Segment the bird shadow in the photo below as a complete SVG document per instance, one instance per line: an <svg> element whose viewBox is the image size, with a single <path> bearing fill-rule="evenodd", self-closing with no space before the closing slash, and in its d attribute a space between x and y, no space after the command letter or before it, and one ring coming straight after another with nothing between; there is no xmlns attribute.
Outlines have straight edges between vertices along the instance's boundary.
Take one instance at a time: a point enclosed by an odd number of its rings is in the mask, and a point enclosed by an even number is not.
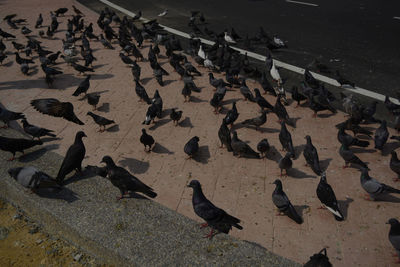
<svg viewBox="0 0 400 267"><path fill-rule="evenodd" d="M117 132L121 129L119 129L119 125L117 124L114 125L106 129L107 132Z"/></svg>
<svg viewBox="0 0 400 267"><path fill-rule="evenodd" d="M184 127L192 128L194 127L189 117L186 117L178 123L179 126Z"/></svg>
<svg viewBox="0 0 400 267"><path fill-rule="evenodd" d="M206 146L200 146L197 153L193 156L193 159L197 162L204 164L207 164L209 159L211 156L208 145L204 145Z"/></svg>
<svg viewBox="0 0 400 267"><path fill-rule="evenodd" d="M294 147L295 155L295 159L298 159L299 157L302 153L306 145L304 144L300 145Z"/></svg>
<svg viewBox="0 0 400 267"><path fill-rule="evenodd" d="M372 153L377 151L374 149L370 149L358 147L352 147L351 149L353 153Z"/></svg>
<svg viewBox="0 0 400 267"><path fill-rule="evenodd" d="M231 104L234 102L238 102L241 98L231 98L233 99L229 99L222 102L222 105L226 105Z"/></svg>
<svg viewBox="0 0 400 267"><path fill-rule="evenodd" d="M104 103L99 107L97 109L98 111L108 113L110 109L110 104L108 103Z"/></svg>
<svg viewBox="0 0 400 267"><path fill-rule="evenodd" d="M151 131L155 130L160 127L166 124L172 120L168 118L169 119L162 119L155 121L155 124L150 127L149 126L149 130L153 130Z"/></svg>
<svg viewBox="0 0 400 267"><path fill-rule="evenodd" d="M96 174L92 171L89 169L85 169L80 172L75 172L72 176L62 182L64 186L78 181L88 179L96 176Z"/></svg>
<svg viewBox="0 0 400 267"><path fill-rule="evenodd" d="M13 65L13 61L10 61L6 63L1 65L2 66L9 67Z"/></svg>
<svg viewBox="0 0 400 267"><path fill-rule="evenodd" d="M190 98L190 102L197 103L202 103L207 102L207 100L203 100L195 96L191 95Z"/></svg>
<svg viewBox="0 0 400 267"><path fill-rule="evenodd" d="M396 141L392 141L394 142L389 142L385 144L384 149L382 151L382 155L385 156L389 155L391 152L392 151L400 147L400 142Z"/></svg>
<svg viewBox="0 0 400 267"><path fill-rule="evenodd" d="M275 147L275 146L271 145L269 150L266 154L266 157L267 159L275 161L276 163L280 163L279 162L282 157L280 153Z"/></svg>
<svg viewBox="0 0 400 267"><path fill-rule="evenodd" d="M156 142L153 148L152 147L152 152L160 154L168 154L170 155L175 153L169 150L168 149L157 142Z"/></svg>
<svg viewBox="0 0 400 267"><path fill-rule="evenodd" d="M46 152L56 149L59 147L59 144L52 144L50 145L42 146L41 148L25 154L19 157L19 162L21 162L25 163L34 161L38 159L43 156Z"/></svg>
<svg viewBox="0 0 400 267"><path fill-rule="evenodd" d="M309 206L307 205L293 205L294 208L300 217L303 218L303 214L304 210L309 208Z"/></svg>
<svg viewBox="0 0 400 267"><path fill-rule="evenodd" d="M163 82L163 86L166 86L170 84L176 80L164 80Z"/></svg>
<svg viewBox="0 0 400 267"><path fill-rule="evenodd" d="M142 174L146 172L149 168L149 162L142 161L137 159L124 157L124 158L118 161L123 167L127 167L133 174Z"/></svg>
<svg viewBox="0 0 400 267"><path fill-rule="evenodd" d="M338 206L341 212L345 219L346 217L347 219L348 210L350 203L354 201L352 198L346 197L346 200L338 200L337 203L338 201Z"/></svg>
<svg viewBox="0 0 400 267"><path fill-rule="evenodd" d="M321 114L318 114L317 117L322 118L330 118L332 116L336 115L336 113L325 113Z"/></svg>
<svg viewBox="0 0 400 267"><path fill-rule="evenodd" d="M77 200L79 200L76 193L73 191L65 187L61 188L63 189L53 189L47 188L39 189L35 190L35 193L39 196L45 198L54 199L58 199L63 200L69 203L71 203Z"/></svg>
<svg viewBox="0 0 400 267"><path fill-rule="evenodd" d="M295 118L289 118L287 122L285 123L288 125L294 128L296 128L297 122L297 121L301 119L301 117L297 117Z"/></svg>
<svg viewBox="0 0 400 267"><path fill-rule="evenodd" d="M44 143L58 140L62 140L62 138L58 137L48 137L44 138L39 139Z"/></svg>
<svg viewBox="0 0 400 267"><path fill-rule="evenodd" d="M291 177L299 179L310 178L317 178L316 176L312 175L310 175L302 171L297 169L298 168L292 168L287 171L287 175Z"/></svg>
<svg viewBox="0 0 400 267"><path fill-rule="evenodd" d="M144 78L140 79L140 82L144 85L145 85L150 81L152 80L152 77L146 77L148 78Z"/></svg>
<svg viewBox="0 0 400 267"><path fill-rule="evenodd" d="M320 160L319 162L319 166L320 164L321 169L326 171L328 169L329 165L332 160L332 158L326 158L328 159Z"/></svg>
<svg viewBox="0 0 400 267"><path fill-rule="evenodd" d="M95 70L104 66L107 66L109 64L99 64L92 67L94 70ZM96 74L93 76L98 76Z"/></svg>

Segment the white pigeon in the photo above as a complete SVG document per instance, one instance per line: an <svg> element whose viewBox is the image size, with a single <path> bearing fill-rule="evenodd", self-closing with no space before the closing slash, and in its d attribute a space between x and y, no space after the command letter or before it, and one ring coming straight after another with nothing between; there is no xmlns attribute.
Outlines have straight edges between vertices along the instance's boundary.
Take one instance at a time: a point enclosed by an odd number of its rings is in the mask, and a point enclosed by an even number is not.
<svg viewBox="0 0 400 267"><path fill-rule="evenodd" d="M202 50L202 45L200 45L200 47L198 51L198 56L203 59L206 59L205 53L203 49Z"/></svg>
<svg viewBox="0 0 400 267"><path fill-rule="evenodd" d="M161 17L167 15L168 11L168 9L165 9L165 10L157 16Z"/></svg>
<svg viewBox="0 0 400 267"><path fill-rule="evenodd" d="M225 34L224 38L226 42L231 43L236 43L236 41L229 35L228 34L226 31Z"/></svg>
<svg viewBox="0 0 400 267"><path fill-rule="evenodd" d="M203 63L206 68L213 69L214 67L214 66L211 60L206 56L205 61L204 59L204 63Z"/></svg>
<svg viewBox="0 0 400 267"><path fill-rule="evenodd" d="M286 46L285 44L279 37L275 36L274 35L273 40L274 42L277 46L282 47Z"/></svg>
<svg viewBox="0 0 400 267"><path fill-rule="evenodd" d="M272 63L272 66L270 70L270 74L271 76L278 84L279 86L282 82L282 80L280 75L275 65L274 60Z"/></svg>

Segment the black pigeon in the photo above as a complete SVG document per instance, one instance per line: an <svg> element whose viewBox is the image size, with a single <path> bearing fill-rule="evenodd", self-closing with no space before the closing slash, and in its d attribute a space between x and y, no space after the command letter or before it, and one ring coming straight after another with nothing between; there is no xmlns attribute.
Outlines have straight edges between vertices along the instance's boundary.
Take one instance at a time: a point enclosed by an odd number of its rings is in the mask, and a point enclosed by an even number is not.
<svg viewBox="0 0 400 267"><path fill-rule="evenodd" d="M310 71L306 68L305 70L304 77L304 82L309 86L314 89L316 89L320 87L320 85L319 81L314 78Z"/></svg>
<svg viewBox="0 0 400 267"><path fill-rule="evenodd" d="M318 253L317 253L310 257L310 260L302 267L332 267L332 265L329 261L329 259L327 256L326 248L324 248Z"/></svg>
<svg viewBox="0 0 400 267"><path fill-rule="evenodd" d="M60 102L59 100L52 98L46 98L44 99L36 99L31 101L31 105L38 111L41 113L56 117L61 117L67 120L75 123L80 125L84 125L84 123L79 120L74 113L74 109L73 105L69 102Z"/></svg>
<svg viewBox="0 0 400 267"><path fill-rule="evenodd" d="M152 120L154 123L154 120L157 115L158 109L157 105L153 102L148 108L145 119L142 123L143 124L149 125Z"/></svg>
<svg viewBox="0 0 400 267"><path fill-rule="evenodd" d="M184 148L184 152L191 158L198 152L199 148L199 143L198 145L199 139L199 137L195 136L189 140L185 145Z"/></svg>
<svg viewBox="0 0 400 267"><path fill-rule="evenodd" d="M288 125L292 124L289 116L286 109L282 103L281 100L281 95L278 95L275 105L273 108L274 113L276 114L279 119L280 122L285 121Z"/></svg>
<svg viewBox="0 0 400 267"><path fill-rule="evenodd" d="M92 105L94 108L95 111L97 107L98 102L99 104L100 95L96 93L89 93L85 96L87 97L88 104Z"/></svg>
<svg viewBox="0 0 400 267"><path fill-rule="evenodd" d="M146 152L150 152L155 142L153 137L151 135L147 134L145 129L142 129L142 134L140 138L140 142L144 145L144 148ZM149 148L149 150L147 150L147 145Z"/></svg>
<svg viewBox="0 0 400 267"><path fill-rule="evenodd" d="M4 122L4 124L3 128L8 128L10 122L15 120L24 119L25 117L26 116L22 113L18 112L14 112L0 107L0 120Z"/></svg>
<svg viewBox="0 0 400 267"><path fill-rule="evenodd" d="M180 119L181 119L182 115L183 112L181 111L176 111L176 109L174 108L171 109L170 117L173 122L175 126L177 126Z"/></svg>
<svg viewBox="0 0 400 267"><path fill-rule="evenodd" d="M106 118L95 114L91 112L88 112L87 115L91 116L93 118L94 122L100 126L99 132L104 132L105 130L105 126L107 125L114 124L115 122ZM103 130L102 128L103 126Z"/></svg>
<svg viewBox="0 0 400 267"><path fill-rule="evenodd" d="M119 55L121 59L125 64L130 65L132 65L136 62L127 56L122 52L121 51Z"/></svg>
<svg viewBox="0 0 400 267"><path fill-rule="evenodd" d="M285 122L281 122L281 129L279 135L279 139L282 146L282 149L288 151L286 152L290 152L292 156L292 158L295 158L295 153L294 149L290 132L288 131L286 127Z"/></svg>
<svg viewBox="0 0 400 267"><path fill-rule="evenodd" d="M363 188L368 194L368 200L375 200L387 194L393 193L400 194L400 190L394 188L385 184L381 183L373 178L369 176L368 170L365 168L361 168L361 172L360 181L361 185Z"/></svg>
<svg viewBox="0 0 400 267"><path fill-rule="evenodd" d="M80 73L84 73L89 71L90 72L94 72L94 69L92 68L81 65L74 63L71 64L74 69Z"/></svg>
<svg viewBox="0 0 400 267"><path fill-rule="evenodd" d="M64 15L68 10L68 8L58 8L58 9L54 11L56 17L58 17L60 15Z"/></svg>
<svg viewBox="0 0 400 267"><path fill-rule="evenodd" d="M63 181L66 175L67 175L74 170L76 170L80 172L82 171L82 162L85 156L86 150L84 144L82 140L83 137L86 137L86 134L82 131L78 131L76 134L74 143L70 146L64 158L56 178L57 182L61 185L63 184Z"/></svg>
<svg viewBox="0 0 400 267"><path fill-rule="evenodd" d="M34 61L30 60L32 59L21 58L18 53L19 52L14 52L14 53L16 57L16 62L21 65L22 64L34 64Z"/></svg>
<svg viewBox="0 0 400 267"><path fill-rule="evenodd" d="M218 131L218 136L220 140L221 144L220 148L222 148L225 144L225 146L229 152L232 152L233 150L231 144L231 138L230 131L227 126L227 124L225 120L222 120L222 123Z"/></svg>
<svg viewBox="0 0 400 267"><path fill-rule="evenodd" d="M106 48L110 49L114 49L114 48L109 41L108 41L104 38L103 34L100 34L100 41L102 45Z"/></svg>
<svg viewBox="0 0 400 267"><path fill-rule="evenodd" d="M339 150L339 153L344 160L345 162L345 166L344 164L343 168L347 168L348 166L348 164L355 164L361 167L368 169L368 166L355 155L345 144L342 144L342 145Z"/></svg>
<svg viewBox="0 0 400 267"><path fill-rule="evenodd" d="M134 60L134 64L132 64L131 71L135 81L140 81L141 69L141 68Z"/></svg>
<svg viewBox="0 0 400 267"><path fill-rule="evenodd" d="M153 97L152 101L156 108L157 109L156 114L157 117L160 118L162 117L162 113L163 101L159 93L158 89L156 89L154 94Z"/></svg>
<svg viewBox="0 0 400 267"><path fill-rule="evenodd" d="M21 29L21 33L25 35L27 35L33 32L28 28L25 26L24 25Z"/></svg>
<svg viewBox="0 0 400 267"><path fill-rule="evenodd" d="M215 235L214 230L224 233L228 234L232 227L232 226L242 231L243 227L239 225L240 220L228 214L223 210L217 207L204 196L206 195L203 194L200 182L196 180L192 180L188 186L189 187L193 188L192 202L195 213L207 222L201 226L202 228L207 226L211 226L211 231L206 237L211 239Z"/></svg>
<svg viewBox="0 0 400 267"><path fill-rule="evenodd" d="M343 125L341 125L339 129L337 137L339 142L349 147L351 146L368 147L369 143L368 141L359 140L358 138L354 137L353 137L345 132L345 126Z"/></svg>
<svg viewBox="0 0 400 267"><path fill-rule="evenodd" d="M338 83L343 87L344 86L349 86L354 88L355 87L355 83L350 81L340 74L339 70L337 70L336 73Z"/></svg>
<svg viewBox="0 0 400 267"><path fill-rule="evenodd" d="M307 99L307 97L300 93L299 92L298 88L297 86L293 86L292 89L292 99L297 102L297 104L295 108L297 108L300 104L300 102Z"/></svg>
<svg viewBox="0 0 400 267"><path fill-rule="evenodd" d="M52 133L55 131L29 124L27 120L26 119L22 119L22 121L24 132L30 135L34 138L38 138L39 141L40 139L40 137L45 136L56 137L56 135Z"/></svg>
<svg viewBox="0 0 400 267"><path fill-rule="evenodd" d="M86 96L88 90L90 86L90 81L91 75L88 75L79 85L78 87L73 94L73 96L78 96L82 93L85 93Z"/></svg>
<svg viewBox="0 0 400 267"><path fill-rule="evenodd" d="M37 189L50 188L57 189L61 189L54 178L32 166L27 166L23 167L10 168L8 171L9 175L14 178L17 182L26 188L30 188L34 193Z"/></svg>
<svg viewBox="0 0 400 267"><path fill-rule="evenodd" d="M139 101L143 101L147 103L147 104L151 104L151 101L145 89L140 83L138 80L135 80L135 90L136 94L139 98Z"/></svg>
<svg viewBox="0 0 400 267"><path fill-rule="evenodd" d="M267 115L266 117L267 112L268 111L264 110L260 113L262 114L258 117L253 118L249 119L246 120L241 123L244 124L248 126L255 126L256 128L256 130L258 130L260 126L264 124L267 120Z"/></svg>
<svg viewBox="0 0 400 267"><path fill-rule="evenodd" d="M191 91L192 91L191 87L187 84L185 84L184 87L181 92L185 99L184 102L190 102Z"/></svg>
<svg viewBox="0 0 400 267"><path fill-rule="evenodd" d="M232 104L232 109L229 110L226 115L224 119L224 120L226 124L231 126L232 129L233 124L236 120L238 118L239 114L236 107L236 102L235 100Z"/></svg>
<svg viewBox="0 0 400 267"><path fill-rule="evenodd" d="M388 236L388 238L390 242L396 251L398 259L395 263L399 263L400 261L400 224L398 220L394 218L392 218L385 224L389 224L391 225L390 230Z"/></svg>
<svg viewBox="0 0 400 267"><path fill-rule="evenodd" d="M260 92L259 89L255 88L254 90L255 94L255 99L254 99L257 104L262 108L260 109L268 109L272 111L274 110L274 107L263 97L262 97Z"/></svg>
<svg viewBox="0 0 400 267"><path fill-rule="evenodd" d="M42 26L43 21L42 14L40 13L38 18L37 19L35 26L35 28L38 28Z"/></svg>
<svg viewBox="0 0 400 267"><path fill-rule="evenodd" d="M327 183L326 176L325 172L323 173L322 173L320 181L317 187L316 191L318 198L321 202L329 211L333 213L336 220L339 221L343 221L344 217L340 210L339 211L337 200L334 192L331 186Z"/></svg>
<svg viewBox="0 0 400 267"><path fill-rule="evenodd" d="M260 84L266 94L267 92L273 95L273 96L277 96L275 89L273 87L268 80L265 72L263 72L261 77Z"/></svg>
<svg viewBox="0 0 400 267"><path fill-rule="evenodd" d="M116 199L120 200L127 194L130 192L139 192L144 194L154 199L157 195L152 188L146 185L142 182L136 177L131 174L123 168L116 165L112 159L112 158L108 156L104 156L101 162L106 163L107 171L107 175L111 183L120 190L121 195Z"/></svg>
<svg viewBox="0 0 400 267"><path fill-rule="evenodd" d="M400 178L400 162L397 156L397 154L394 150L392 151L391 152L390 169L397 174L398 177L395 178L394 181L398 181Z"/></svg>
<svg viewBox="0 0 400 267"><path fill-rule="evenodd" d="M382 151L384 146L388 140L389 134L386 124L386 120L383 120L381 123L380 127L375 131L374 141L375 143L375 148L380 150Z"/></svg>
<svg viewBox="0 0 400 267"><path fill-rule="evenodd" d="M18 43L14 41L11 42L14 47L17 51L23 50L25 47L23 44Z"/></svg>
<svg viewBox="0 0 400 267"><path fill-rule="evenodd" d="M311 139L311 138L308 134L306 137L307 143L303 151L304 158L306 159L307 165L309 165L316 175L321 175L322 172L319 163L319 159L317 150L313 145Z"/></svg>
<svg viewBox="0 0 400 267"><path fill-rule="evenodd" d="M231 87L231 84L224 82L223 79L218 79L214 78L213 73L210 72L208 75L209 75L209 81L210 85L212 85L216 90L219 87L223 87L227 86Z"/></svg>
<svg viewBox="0 0 400 267"><path fill-rule="evenodd" d="M351 118L344 122L337 125L335 126L339 129L341 128L339 127L344 127L345 130L349 130L353 132L354 136L355 135L361 134L366 135L370 138L373 133L372 132L362 127L355 123L354 124Z"/></svg>
<svg viewBox="0 0 400 267"><path fill-rule="evenodd" d="M296 223L300 224L304 223L302 218L297 212L291 203L287 196L283 190L282 184L281 180L277 179L272 183L276 185L276 187L272 194L272 200L275 205L279 210L280 213L283 213L296 222Z"/></svg>
<svg viewBox="0 0 400 267"><path fill-rule="evenodd" d="M7 39L10 38L16 38L14 35L4 31L0 28L0 36Z"/></svg>
<svg viewBox="0 0 400 267"><path fill-rule="evenodd" d="M233 151L233 153L235 156L251 158L260 158L260 157L259 153L255 152L249 145L238 138L237 133L236 131L233 131L232 135L231 144Z"/></svg>
<svg viewBox="0 0 400 267"><path fill-rule="evenodd" d="M280 175L282 178L283 174L283 170L285 170L285 176L287 176L287 174L288 170L292 168L293 163L290 157L291 157L291 153L289 152L287 152L284 157L281 158L278 163L280 170Z"/></svg>
<svg viewBox="0 0 400 267"><path fill-rule="evenodd" d="M63 72L58 70L54 68L49 67L45 64L41 64L42 69L46 75L55 75L62 74Z"/></svg>
<svg viewBox="0 0 400 267"><path fill-rule="evenodd" d="M242 84L240 88L240 93L244 96L244 100L246 101L248 100L252 102L255 102L255 99L249 88L248 88L246 84L245 79L243 79L242 82Z"/></svg>
<svg viewBox="0 0 400 267"><path fill-rule="evenodd" d="M267 156L266 155L268 151L269 151L270 147L268 140L265 138L261 140L257 145L257 149L260 153L261 157Z"/></svg>
<svg viewBox="0 0 400 267"><path fill-rule="evenodd" d="M17 138L9 138L0 136L0 148L1 150L10 152L14 155L7 161L11 161L15 159L15 156L16 152L20 152L24 154L24 150L28 149L36 145L43 145L42 141L38 140L33 140Z"/></svg>

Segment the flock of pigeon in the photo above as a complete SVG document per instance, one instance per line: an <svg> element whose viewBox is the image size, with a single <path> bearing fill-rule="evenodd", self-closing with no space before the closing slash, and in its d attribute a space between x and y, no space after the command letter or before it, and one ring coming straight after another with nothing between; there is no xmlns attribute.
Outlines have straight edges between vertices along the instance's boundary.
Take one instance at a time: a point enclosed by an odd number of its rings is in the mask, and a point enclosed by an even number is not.
<svg viewBox="0 0 400 267"><path fill-rule="evenodd" d="M202 74L188 59L188 54L201 67L209 70L209 83L214 92L210 104L217 115L223 107L223 100L227 92L238 90L246 101L252 102L261 109L260 114L251 119L247 119L239 123L247 127L254 127L257 131L267 120L267 115L274 113L280 121L279 141L286 153L279 161L278 165L282 175L287 175L296 157L291 135L286 125L296 128L295 120L290 117L285 107L288 103L283 81L272 58L271 50L283 48L287 45L276 36L271 37L261 28L254 38L242 39L244 46L250 48L253 43L265 43L266 59L264 70L260 71L251 65L248 58L230 47L241 39L233 29L218 34L204 27L202 32L198 26L205 22L204 15L196 11L191 12L189 24L193 31L189 42L183 47L180 39L164 31L155 19L141 22L141 12L131 19L125 16L121 19L115 12L107 8L102 11L97 21L101 34L95 36L92 23L87 24L81 11L73 6L74 15L67 19L67 27L63 41L62 51L54 52L46 50L41 46L41 42L30 34L34 31L28 28L24 19L17 19L14 13L3 18L12 30L20 30L25 37L26 44L18 43L14 35L0 28L0 64L12 53L6 50L12 45L16 61L22 73L29 76L31 67L38 58L48 87L52 87L58 75L62 75L63 71L55 66L60 57L79 74L94 72L92 64L96 59L91 48L91 42L98 41L107 49L120 48L119 56L122 62L131 68L138 99L148 105L143 124L157 123L155 118L162 118L165 109L158 89L151 99L141 83L141 68L138 62L149 62L156 80L161 87L165 85L163 77L170 74L158 63L162 45L171 66L180 76L183 83L182 94L185 102L190 102L192 91L201 92L194 79ZM338 126L337 138L341 145L339 152L345 163L343 169L350 165L360 168L360 184L372 201L390 193L400 193L398 189L386 185L369 176L367 164L360 160L350 148L354 146L369 147L369 141L358 139L359 135L370 137L374 135L375 148L382 151L389 137L386 122L374 118L377 101L366 106L360 105L354 96L341 94L341 102L349 118ZM79 130L67 152L55 179L32 166L13 168L8 173L24 186L36 190L49 187L61 189L66 176L75 170L80 174L86 151L83 141L86 134ZM263 138L256 146L257 152L238 137L238 133L233 128L239 116L235 100L225 116L218 131L221 145L235 156L249 158L268 158L271 149L267 139ZM212 231L206 236L212 238L216 232L228 233L234 227L241 230L240 220L228 214L206 198L199 181L193 179L188 186L193 189L193 206L195 213L207 222L201 226L210 226ZM315 113L326 110L336 113L333 102L340 101L316 79L307 66L302 84L292 87L291 98L299 105L308 107ZM16 153L43 144L41 136L56 137L53 131L30 124L24 114L0 108L0 119L7 128L11 121L21 120L23 129L33 140L0 136L0 149L12 153L12 161ZM111 157L106 155L102 160L104 167L90 166L86 167L99 175L108 178L112 184L120 190L119 200L133 192L139 192L154 199L158 193L123 168L116 165ZM312 143L311 137L307 135L303 154L307 164L313 172L321 178L316 190L316 195L323 205L332 213L337 221L345 220L337 201L333 188L328 184L325 170L321 168L316 147ZM73 104L53 98L33 99L30 104L40 113L61 118L80 125L85 124L75 115ZM300 225L303 220L291 203L284 191L282 181L276 178L272 199L280 214L284 214ZM69 11L66 7L50 13L51 22L46 31L42 30L43 17L40 13L35 26L40 37L51 40L57 31L60 17ZM72 96L84 94L89 104L96 110L101 95L89 92L91 75L86 75ZM393 218L387 222L391 225L389 239L400 257L400 223ZM188 159L198 156L200 138L194 135L183 147ZM263 91L276 97L275 105L268 102L257 88L252 92L247 85L245 76L258 80ZM396 129L400 130L400 106L392 103L387 96L384 104L395 117ZM102 132L115 122L92 112L88 112ZM146 152L150 153L155 143L154 138L143 129L140 140ZM325 249L311 257L308 264L322 263L329 264ZM400 177L400 162L395 151L391 151L390 169ZM174 125L178 126L183 112L173 108L169 114ZM206 47L197 37L203 34L213 38L216 44ZM361 125L372 122L381 124L374 134ZM355 85L337 73L339 84L350 86ZM328 68L319 62L313 61L318 71L326 72ZM151 43L146 59L143 55L143 42ZM225 73L225 79L215 78L213 73ZM166 10L158 16L166 16ZM400 140L399 135L390 138ZM268 76L275 82L273 87ZM25 52L26 58L20 55ZM352 130L353 135L346 133ZM20 29L22 23L26 25Z"/></svg>

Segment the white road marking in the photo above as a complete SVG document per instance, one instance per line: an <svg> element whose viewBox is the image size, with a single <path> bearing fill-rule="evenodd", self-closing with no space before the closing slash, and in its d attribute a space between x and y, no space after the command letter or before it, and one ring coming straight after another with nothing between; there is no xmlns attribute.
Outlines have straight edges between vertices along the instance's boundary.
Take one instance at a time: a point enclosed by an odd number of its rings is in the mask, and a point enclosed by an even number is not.
<svg viewBox="0 0 400 267"><path fill-rule="evenodd" d="M314 78L318 80L336 87L339 87L346 90L378 100L384 101L386 96L375 92L358 87L352 88L345 88L341 87L339 83L335 79L312 72L311 72ZM283 68L294 72L300 74L304 74L305 70L304 68L298 67L278 60L274 59L274 62L277 67ZM101 0L99 1L129 16L134 17L136 14L107 0ZM246 54L250 57L264 62L266 58L265 56L249 51L244 50L236 47L230 46L232 48L238 51L243 54L248 53ZM166 31L185 38L190 39L190 35L186 33L160 24ZM215 42L203 38L199 38L201 42L212 46ZM400 104L399 100L392 98L389 99L396 104ZM141 17L141 20L145 22L150 20Z"/></svg>
<svg viewBox="0 0 400 267"><path fill-rule="evenodd" d="M400 20L400 17L393 17L393 19L397 19Z"/></svg>
<svg viewBox="0 0 400 267"><path fill-rule="evenodd" d="M303 2L298 1L286 0L286 2L298 4L310 6L318 7L319 5L311 3Z"/></svg>

